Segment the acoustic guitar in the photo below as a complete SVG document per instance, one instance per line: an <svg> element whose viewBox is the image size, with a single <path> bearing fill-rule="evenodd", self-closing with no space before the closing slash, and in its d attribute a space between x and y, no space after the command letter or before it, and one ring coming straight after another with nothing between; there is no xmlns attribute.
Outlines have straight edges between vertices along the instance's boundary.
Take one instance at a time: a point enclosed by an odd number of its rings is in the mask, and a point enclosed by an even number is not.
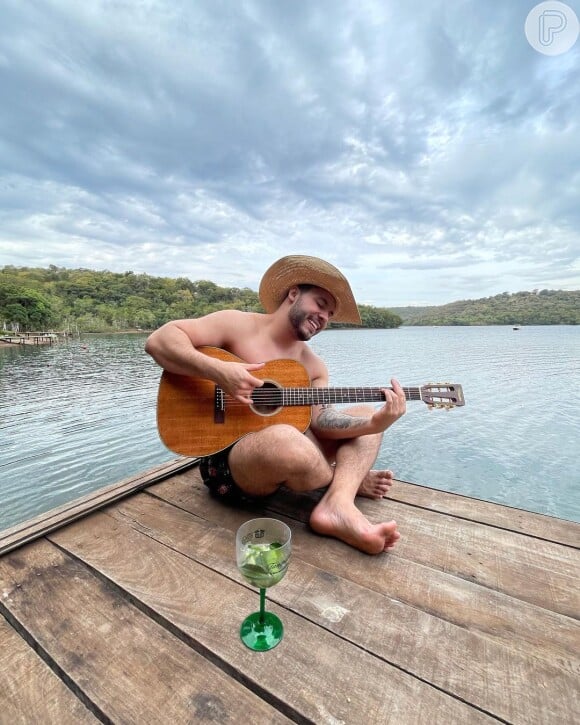
<svg viewBox="0 0 580 725"><path fill-rule="evenodd" d="M311 418L311 409L313 405L384 401L385 397L380 388L355 387L337 387L329 388L311 387L307 371L299 362L289 359L269 361L262 369L251 372L256 377L265 381L262 387L253 389L251 405L242 403L225 394L223 390L210 380L163 372L159 386L157 406L157 422L159 434L166 447L178 454L194 457L211 455L231 445L246 434L259 431L273 424L288 424L303 432L308 428ZM465 405L461 385L446 383L431 383L418 387L403 387L407 401L422 401L432 408L451 408ZM223 361L244 362L234 355L216 347L202 347L198 350L209 356Z"/></svg>

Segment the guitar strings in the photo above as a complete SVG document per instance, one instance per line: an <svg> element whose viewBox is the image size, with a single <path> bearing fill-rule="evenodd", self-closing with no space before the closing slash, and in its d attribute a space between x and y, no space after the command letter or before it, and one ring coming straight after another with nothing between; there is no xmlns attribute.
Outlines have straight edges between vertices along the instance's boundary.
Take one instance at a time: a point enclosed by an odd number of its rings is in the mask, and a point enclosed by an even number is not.
<svg viewBox="0 0 580 725"><path fill-rule="evenodd" d="M286 388L284 389L270 390L254 389L251 395L252 400L254 404L288 407L292 405L310 406L324 403L373 402L380 402L385 400L382 389L360 389L354 388L334 389L330 392L325 389L300 388L294 389ZM228 395L224 395L223 391L219 389L217 396L220 402L226 402L228 406L238 406L243 407L248 405ZM415 387L403 387L407 400L422 400L420 388ZM357 396L354 402L352 396ZM434 397L446 397L444 395Z"/></svg>
<svg viewBox="0 0 580 725"><path fill-rule="evenodd" d="M288 397L295 396L313 397L328 396L332 397L351 396L361 397L365 398L379 395L382 396L382 389L394 390L390 387L380 388L359 388L351 387L349 388L292 388L274 389L254 388L253 394L263 398L284 396ZM420 389L417 387L402 387L403 390L407 395L420 394Z"/></svg>
<svg viewBox="0 0 580 725"><path fill-rule="evenodd" d="M239 408L257 406L276 408L289 407L306 407L325 404L343 404L353 402L381 402L385 400L382 389L365 387L359 388L352 387L344 388L287 388L268 387L254 389L251 395L252 403L248 404L240 401L224 393L223 389L217 388L213 397L215 407ZM402 386L407 401L422 401L430 405L454 406L457 402L457 393L451 384L431 384L422 388L415 386ZM392 386L385 389L393 390Z"/></svg>

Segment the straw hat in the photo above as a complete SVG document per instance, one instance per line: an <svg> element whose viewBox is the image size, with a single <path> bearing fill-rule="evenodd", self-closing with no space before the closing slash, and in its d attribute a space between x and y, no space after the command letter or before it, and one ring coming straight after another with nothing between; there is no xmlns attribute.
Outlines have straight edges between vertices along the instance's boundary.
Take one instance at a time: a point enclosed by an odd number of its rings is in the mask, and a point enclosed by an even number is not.
<svg viewBox="0 0 580 725"><path fill-rule="evenodd" d="M271 265L262 278L259 289L259 298L266 312L271 313L277 309L284 300L289 289L294 286L302 284L310 284L325 289L336 299L336 309L332 321L349 323L361 325L362 323L354 297L348 281L338 269L324 260L314 257L302 255L292 255L281 258Z"/></svg>

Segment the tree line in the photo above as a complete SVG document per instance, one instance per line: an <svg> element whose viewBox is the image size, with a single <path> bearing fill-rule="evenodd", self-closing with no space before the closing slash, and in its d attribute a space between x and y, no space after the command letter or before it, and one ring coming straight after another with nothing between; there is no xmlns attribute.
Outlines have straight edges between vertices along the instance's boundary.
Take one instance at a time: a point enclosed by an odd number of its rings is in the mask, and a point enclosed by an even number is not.
<svg viewBox="0 0 580 725"><path fill-rule="evenodd" d="M401 317L405 325L527 325L580 324L580 291L544 290L536 289L532 291L522 291L515 293L504 292L498 295L474 300L462 300L439 306L391 308L393 312Z"/></svg>
<svg viewBox="0 0 580 725"><path fill-rule="evenodd" d="M222 287L209 280L192 281L186 278L157 277L133 272L116 273L83 269L68 269L51 265L47 268L35 268L8 266L0 268L0 329L25 331L72 330L82 332L106 332L132 329L153 330L172 319L199 317L219 309L236 309L254 312L263 312L256 292L248 288ZM580 291L546 290L509 293L473 300L462 300L439 306L387 308L359 305L363 326L367 328L394 328L402 325L529 325L580 324ZM332 322L332 327L350 327Z"/></svg>
<svg viewBox="0 0 580 725"><path fill-rule="evenodd" d="M226 288L207 280L192 281L186 278L157 277L133 272L116 273L83 269L68 269L51 265L47 268L35 268L8 266L0 268L0 330L106 332L131 329L152 330L172 319L195 318L220 309L236 309L253 312L263 312L257 293L248 288ZM359 309L364 326L368 328L392 328L401 325L401 318L387 309L361 305ZM334 327L348 327L332 323Z"/></svg>

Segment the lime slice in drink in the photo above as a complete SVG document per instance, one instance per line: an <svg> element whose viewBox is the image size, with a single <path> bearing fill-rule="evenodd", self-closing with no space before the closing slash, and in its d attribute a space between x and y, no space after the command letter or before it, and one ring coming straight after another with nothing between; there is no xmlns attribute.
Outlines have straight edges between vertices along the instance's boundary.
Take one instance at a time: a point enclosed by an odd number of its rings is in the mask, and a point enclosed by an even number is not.
<svg viewBox="0 0 580 725"><path fill-rule="evenodd" d="M265 588L272 586L280 581L284 575L287 565L285 553L279 550L282 546L278 541L271 544L250 544L246 549L240 568L242 575L252 584L260 588Z"/></svg>
<svg viewBox="0 0 580 725"><path fill-rule="evenodd" d="M260 551L260 560L262 565L272 574L278 574L284 566L285 560L286 559L285 552L280 550L281 546L277 541Z"/></svg>

